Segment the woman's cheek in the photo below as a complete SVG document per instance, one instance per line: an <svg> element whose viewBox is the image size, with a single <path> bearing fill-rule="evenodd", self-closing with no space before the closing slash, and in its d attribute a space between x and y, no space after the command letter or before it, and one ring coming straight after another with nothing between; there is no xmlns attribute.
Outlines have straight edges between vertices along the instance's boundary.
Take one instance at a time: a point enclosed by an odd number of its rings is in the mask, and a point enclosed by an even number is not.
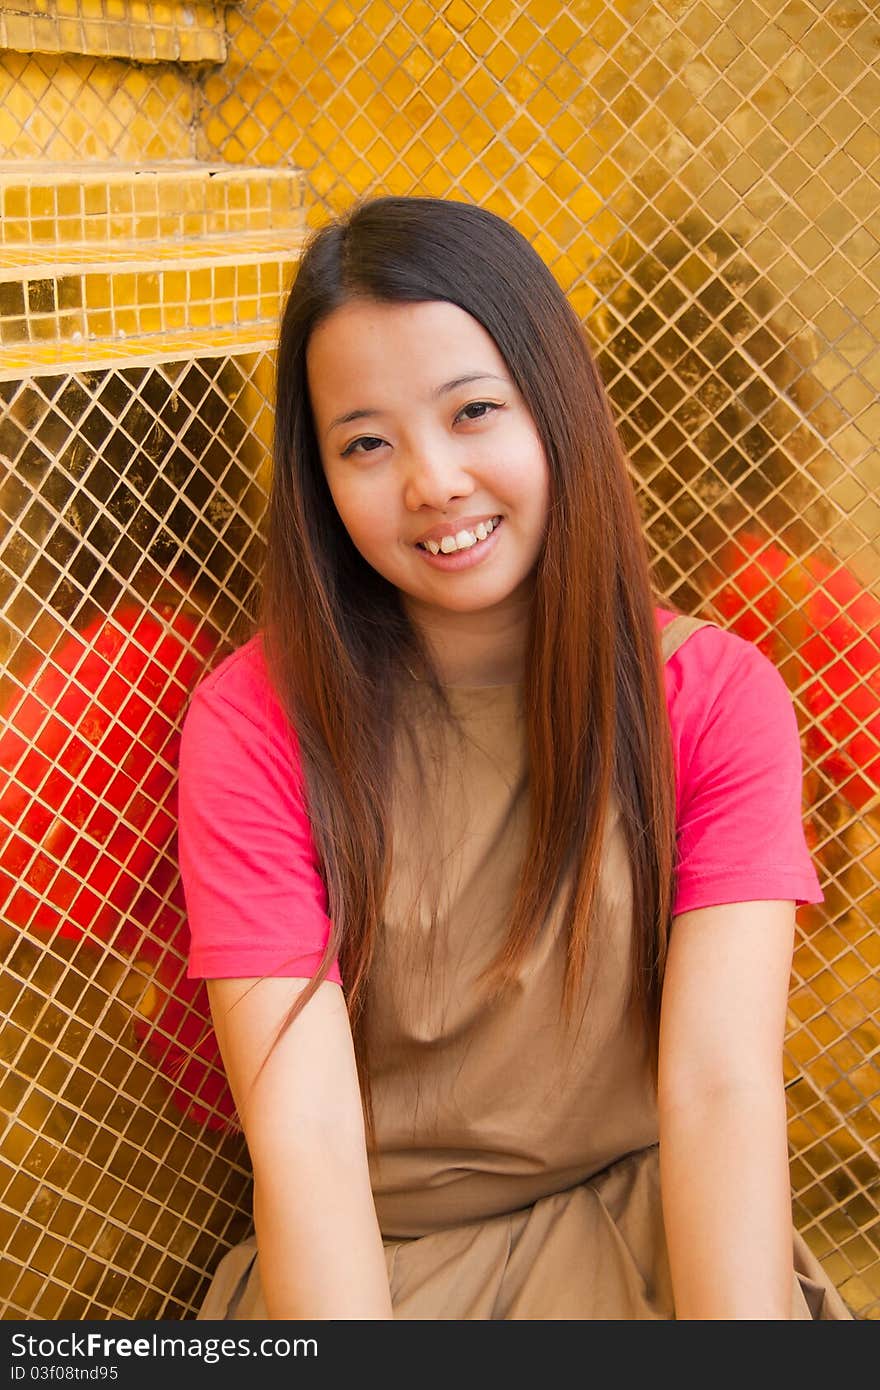
<svg viewBox="0 0 880 1390"><path fill-rule="evenodd" d="M397 512L397 507L393 499L386 496L378 499L375 488L362 488L342 498L342 505L339 509L343 523L355 543L361 548L374 551L387 545Z"/></svg>

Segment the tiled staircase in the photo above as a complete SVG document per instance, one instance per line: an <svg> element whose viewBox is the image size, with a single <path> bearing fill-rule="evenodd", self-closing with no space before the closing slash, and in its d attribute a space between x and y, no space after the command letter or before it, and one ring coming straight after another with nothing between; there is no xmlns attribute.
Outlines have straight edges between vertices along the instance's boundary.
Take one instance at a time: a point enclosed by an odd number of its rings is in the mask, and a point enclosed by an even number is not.
<svg viewBox="0 0 880 1390"><path fill-rule="evenodd" d="M6 1024L4 1059L14 1066L17 1136L0 1150L0 1241L6 1273L0 1284L0 1318L181 1318L193 1315L220 1252L247 1232L250 1177L242 1142L216 1107L221 1073L215 1053L200 1055L211 1036L205 988L184 979L184 911L173 840L176 749L185 701L205 662L231 645L255 589L270 456L272 376L279 310L300 251L305 229L304 182L298 170L170 161L143 164L0 162L0 727L8 737L0 756L0 1006ZM60 1144L45 1106L47 1095L64 1096L72 1119ZM72 1030L89 1045L52 1048L37 1039ZM92 906L84 918L68 897L55 903L53 884ZM127 777L124 803L114 803L110 783ZM118 893L123 880L137 889L124 903Z"/></svg>
<svg viewBox="0 0 880 1390"><path fill-rule="evenodd" d="M279 308L303 239L303 177L296 169L209 165L186 160L147 168L97 163L78 165L0 163L0 379L8 380L59 368L75 369L259 350L275 339Z"/></svg>

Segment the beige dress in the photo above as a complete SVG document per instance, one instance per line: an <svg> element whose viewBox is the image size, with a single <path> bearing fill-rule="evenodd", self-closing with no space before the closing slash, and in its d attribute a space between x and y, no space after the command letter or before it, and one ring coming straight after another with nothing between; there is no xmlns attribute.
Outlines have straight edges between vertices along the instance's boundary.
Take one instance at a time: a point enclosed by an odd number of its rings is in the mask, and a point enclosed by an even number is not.
<svg viewBox="0 0 880 1390"><path fill-rule="evenodd" d="M467 741L421 715L424 689L412 682L405 726L416 733L425 763L419 775L406 737L400 737L394 795L394 866L373 978L376 1003L371 1044L378 1153L371 1161L372 1183L396 1319L671 1319L675 1317L660 1203L657 1106L642 1032L624 1005L630 966L632 893L622 828L612 805L601 871L602 922L586 984L590 991L580 1031L564 1032L560 1016L563 957L561 899L507 997L489 1009L472 983L505 936L527 830L527 764L521 686L447 687ZM198 1315L200 1319L259 1319L267 1317L253 1236L223 1257ZM793 1318L851 1318L851 1314L799 1233L794 1231ZM662 631L664 661L703 621L681 616Z"/></svg>

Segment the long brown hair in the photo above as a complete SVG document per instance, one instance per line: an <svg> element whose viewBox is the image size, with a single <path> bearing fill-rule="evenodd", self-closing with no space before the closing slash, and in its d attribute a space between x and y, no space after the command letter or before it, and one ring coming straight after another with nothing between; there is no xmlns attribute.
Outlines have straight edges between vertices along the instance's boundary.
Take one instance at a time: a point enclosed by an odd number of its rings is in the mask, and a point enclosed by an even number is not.
<svg viewBox="0 0 880 1390"><path fill-rule="evenodd" d="M405 662L442 701L443 692L425 644L409 621L397 590L365 562L342 525L325 480L311 413L305 361L310 334L325 317L355 295L388 302L449 301L477 319L497 345L538 429L550 471L550 507L544 547L537 565L524 675L531 813L530 836L504 947L484 977L487 992L502 990L521 964L567 876L571 878L563 1007L569 1012L585 967L610 793L618 800L631 863L634 929L630 999L644 1021L654 1079L675 851L674 771L652 585L635 495L602 380L578 319L550 271L522 235L503 219L472 204L435 198L381 197L363 200L309 236L284 310L278 351L274 456L259 623L269 675L296 736L310 821L333 926L320 967L282 1025L288 1027L325 977L338 954L355 1046L369 1144L375 1143L366 1038L369 974L390 873L389 814L396 680Z"/></svg>

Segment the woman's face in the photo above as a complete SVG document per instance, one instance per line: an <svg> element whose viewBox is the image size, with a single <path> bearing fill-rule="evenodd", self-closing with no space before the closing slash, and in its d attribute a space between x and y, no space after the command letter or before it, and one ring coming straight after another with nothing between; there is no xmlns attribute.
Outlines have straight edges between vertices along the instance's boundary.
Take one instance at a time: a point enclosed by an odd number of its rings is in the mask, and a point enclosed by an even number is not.
<svg viewBox="0 0 880 1390"><path fill-rule="evenodd" d="M308 385L324 471L336 508L356 548L369 564L407 597L416 611L482 612L529 592L545 533L549 500L549 471L537 429L491 336L465 311L447 302L387 303L360 298L349 301L321 323L310 339L307 354ZM450 554L448 538L437 556L416 544L428 535L437 542L467 530L476 542ZM483 540L474 528L500 516L502 523Z"/></svg>

